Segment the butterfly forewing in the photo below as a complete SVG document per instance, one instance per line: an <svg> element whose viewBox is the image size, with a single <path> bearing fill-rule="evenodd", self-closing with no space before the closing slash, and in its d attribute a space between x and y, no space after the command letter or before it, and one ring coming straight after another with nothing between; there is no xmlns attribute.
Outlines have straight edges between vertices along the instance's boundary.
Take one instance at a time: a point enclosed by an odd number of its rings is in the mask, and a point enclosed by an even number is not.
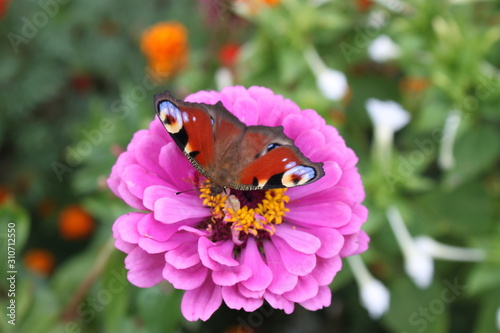
<svg viewBox="0 0 500 333"><path fill-rule="evenodd" d="M208 112L202 109L194 103L189 103L177 100L167 93L155 95L155 103L158 116L166 129L174 141L197 169L203 174L209 178L205 166L214 164L215 150L214 134L212 130L213 122Z"/></svg>

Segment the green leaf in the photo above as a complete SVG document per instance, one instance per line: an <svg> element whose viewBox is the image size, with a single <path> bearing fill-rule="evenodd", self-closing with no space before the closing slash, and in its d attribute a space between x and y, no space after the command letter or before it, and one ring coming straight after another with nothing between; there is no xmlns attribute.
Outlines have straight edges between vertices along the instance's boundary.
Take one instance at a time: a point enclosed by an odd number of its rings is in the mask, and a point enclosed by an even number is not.
<svg viewBox="0 0 500 333"><path fill-rule="evenodd" d="M482 185L474 182L462 186L454 191L438 190L434 191L422 196L414 201L415 205L414 214L421 233L429 233L431 230L438 231L444 234L452 234L470 237L473 235L480 235L489 231L493 220L493 204L492 199Z"/></svg>
<svg viewBox="0 0 500 333"><path fill-rule="evenodd" d="M174 290L170 285L166 286L166 285L161 284L152 288L142 289L139 291L138 300L138 306L139 312L147 327L147 331L152 333L169 332L173 331L179 324L182 319L180 308L180 303L182 298L183 292L178 290Z"/></svg>
<svg viewBox="0 0 500 333"><path fill-rule="evenodd" d="M500 273L500 267L498 264L488 263L482 263L474 268L469 277L467 283L467 293L471 295L476 295L494 290L498 290L500 287L500 283L499 279Z"/></svg>
<svg viewBox="0 0 500 333"><path fill-rule="evenodd" d="M446 176L444 181L447 186L454 188L490 168L500 156L500 133L491 127L487 126L483 126L474 128L464 133L462 137L457 140L455 147L455 158L456 162L455 167Z"/></svg>
<svg viewBox="0 0 500 333"><path fill-rule="evenodd" d="M124 267L124 259L125 255L121 252L115 251L112 255L104 273L103 280L103 289L109 292L112 297L109 303L106 304L103 314L104 327L106 332L119 332L120 322L124 316L129 303L130 295L130 285L126 277L126 273Z"/></svg>
<svg viewBox="0 0 500 333"><path fill-rule="evenodd" d="M46 285L38 284L31 295L33 301L28 313L22 323L19 324L18 332L43 333L49 332L49 329L54 326L58 319L59 311L59 303L52 290L48 289Z"/></svg>
<svg viewBox="0 0 500 333"><path fill-rule="evenodd" d="M16 260L18 260L26 242L30 229L30 219L28 213L23 207L11 202L8 202L0 207L0 243L2 244L2 254L7 254L7 247L3 247L9 244L16 250ZM11 242L7 240L11 238ZM15 244L12 243L14 240Z"/></svg>
<svg viewBox="0 0 500 333"><path fill-rule="evenodd" d="M400 278L390 286L391 294L391 302L389 311L384 317L383 321L395 332L420 332L439 333L448 331L448 305L455 300L461 294L455 295L450 289L447 293L442 291L449 289L448 285L444 284L440 286L432 285L427 289L423 290L419 289L407 278Z"/></svg>
<svg viewBox="0 0 500 333"><path fill-rule="evenodd" d="M483 333L498 332L498 320L497 313L500 309L500 301L499 303L500 295L500 291L497 289L487 295L485 299L483 299L482 306L480 307L475 329L474 330L475 333Z"/></svg>

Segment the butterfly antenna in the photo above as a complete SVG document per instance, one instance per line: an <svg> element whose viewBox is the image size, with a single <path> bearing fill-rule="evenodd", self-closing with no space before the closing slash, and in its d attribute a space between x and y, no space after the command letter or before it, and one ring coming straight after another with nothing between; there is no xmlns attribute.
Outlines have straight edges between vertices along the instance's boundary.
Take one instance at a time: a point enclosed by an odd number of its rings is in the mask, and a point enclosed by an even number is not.
<svg viewBox="0 0 500 333"><path fill-rule="evenodd" d="M191 191L200 190L200 188L191 188L193 189L188 189L183 191L177 192L174 194L178 195Z"/></svg>
<svg viewBox="0 0 500 333"><path fill-rule="evenodd" d="M174 193L177 195L185 193L191 191L198 190L198 191L205 188L209 188L210 187L210 183L209 182L206 182L202 183L202 186L193 188L178 192Z"/></svg>

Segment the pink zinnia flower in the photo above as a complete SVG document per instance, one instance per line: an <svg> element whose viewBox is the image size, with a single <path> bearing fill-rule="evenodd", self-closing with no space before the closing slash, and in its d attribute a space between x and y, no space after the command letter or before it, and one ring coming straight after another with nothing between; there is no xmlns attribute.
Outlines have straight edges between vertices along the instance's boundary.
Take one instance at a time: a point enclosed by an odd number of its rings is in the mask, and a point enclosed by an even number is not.
<svg viewBox="0 0 500 333"><path fill-rule="evenodd" d="M113 227L116 248L128 254L125 260L129 281L139 287L151 287L166 279L176 288L185 290L181 306L183 315L189 320L207 320L224 301L230 308L254 311L266 301L275 308L291 313L296 302L311 311L330 305L331 292L328 286L341 268L341 258L363 252L367 249L368 237L360 228L367 218L367 209L360 204L364 198L364 190L356 166L357 158L353 151L347 147L335 128L330 126L313 110L301 111L297 105L268 89L260 87L243 88L239 86L225 88L221 93L201 91L187 97L186 101L213 104L219 101L247 125L284 126L284 131L307 157L316 162L323 162L326 175L315 183L294 188L244 192L230 189L230 195L210 196L209 190L189 191L179 195L174 193L202 186L206 180L196 171L173 141L159 120L154 118L148 130L139 130L134 136L126 151L119 156L108 180L109 188L128 204L141 212L132 212L118 218Z"/></svg>

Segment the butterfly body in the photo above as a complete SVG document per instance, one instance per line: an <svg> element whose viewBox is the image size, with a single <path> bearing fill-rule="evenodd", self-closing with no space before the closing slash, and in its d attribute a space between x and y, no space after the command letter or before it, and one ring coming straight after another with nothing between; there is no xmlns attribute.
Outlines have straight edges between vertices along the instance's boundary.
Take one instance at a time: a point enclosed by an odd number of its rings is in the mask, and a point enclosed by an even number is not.
<svg viewBox="0 0 500 333"><path fill-rule="evenodd" d="M211 189L214 194L222 192L227 187L239 190L255 190L291 187L308 184L321 178L324 174L322 163L314 163L302 154L291 139L284 134L282 126L272 127L259 125L255 126L247 126L225 108L221 102L214 105L202 103L191 103L173 98L168 91L155 96L155 108L159 118L174 141L197 170L212 182Z"/></svg>

